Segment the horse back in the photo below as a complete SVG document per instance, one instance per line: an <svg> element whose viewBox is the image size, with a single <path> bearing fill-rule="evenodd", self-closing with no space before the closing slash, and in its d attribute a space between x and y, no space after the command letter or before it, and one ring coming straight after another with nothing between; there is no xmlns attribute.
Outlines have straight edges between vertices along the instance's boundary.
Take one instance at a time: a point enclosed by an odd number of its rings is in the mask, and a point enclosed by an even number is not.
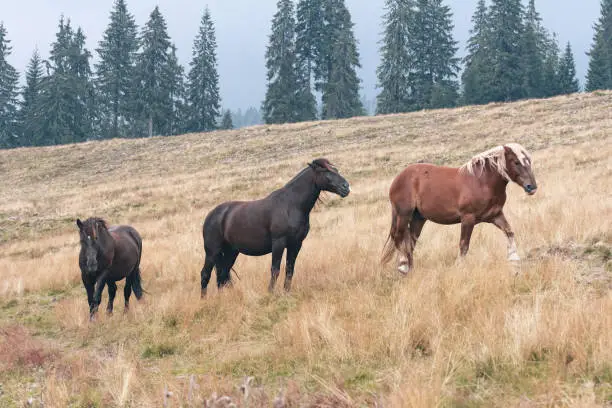
<svg viewBox="0 0 612 408"><path fill-rule="evenodd" d="M424 193L430 192L434 190L443 192L444 196L449 196L456 195L459 191L459 181L460 175L457 168L448 167L425 163L416 163L408 166L394 179L390 188L390 198L400 200L405 196L417 197Z"/></svg>

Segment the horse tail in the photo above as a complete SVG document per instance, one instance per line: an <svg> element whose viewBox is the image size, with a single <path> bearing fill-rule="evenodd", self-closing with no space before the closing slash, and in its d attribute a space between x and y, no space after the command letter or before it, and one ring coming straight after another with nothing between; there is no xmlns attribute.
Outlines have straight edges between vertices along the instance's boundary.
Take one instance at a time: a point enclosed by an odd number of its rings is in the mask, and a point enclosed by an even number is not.
<svg viewBox="0 0 612 408"><path fill-rule="evenodd" d="M140 269L138 268L134 271L131 283L132 285L132 289L137 299L141 299L142 296L144 291L141 285L141 278Z"/></svg>
<svg viewBox="0 0 612 408"><path fill-rule="evenodd" d="M397 233L399 220L395 206L392 206L392 210L391 225L389 233L383 249L381 260L381 264L386 264L389 262L396 250L395 241L395 237Z"/></svg>
<svg viewBox="0 0 612 408"><path fill-rule="evenodd" d="M142 253L142 240L139 234L134 230L133 232L130 228L129 233L137 244L138 248L138 258L135 266L132 271L131 282L132 289L135 295L138 300L142 298L143 292L148 294L142 287L141 281L140 264Z"/></svg>

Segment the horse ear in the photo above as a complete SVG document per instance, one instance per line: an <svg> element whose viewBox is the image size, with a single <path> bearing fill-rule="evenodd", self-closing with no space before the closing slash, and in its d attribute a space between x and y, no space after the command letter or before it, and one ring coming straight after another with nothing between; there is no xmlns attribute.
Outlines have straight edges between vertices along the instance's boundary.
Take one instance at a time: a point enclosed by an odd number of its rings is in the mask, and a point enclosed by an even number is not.
<svg viewBox="0 0 612 408"><path fill-rule="evenodd" d="M76 223L76 224L80 230L81 228L82 230L83 224L81 220L77 218Z"/></svg>

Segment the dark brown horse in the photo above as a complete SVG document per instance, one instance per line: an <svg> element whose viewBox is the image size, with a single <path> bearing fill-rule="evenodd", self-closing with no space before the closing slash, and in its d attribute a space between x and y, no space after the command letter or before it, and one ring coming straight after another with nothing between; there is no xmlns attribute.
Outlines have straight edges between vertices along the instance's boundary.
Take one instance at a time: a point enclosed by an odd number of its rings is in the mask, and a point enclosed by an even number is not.
<svg viewBox="0 0 612 408"><path fill-rule="evenodd" d="M531 156L520 144L510 143L503 146L498 146L475 156L460 168L452 168L426 164L412 164L405 168L392 182L389 193L392 210L391 228L382 259L383 263L388 262L396 249L400 252L398 270L405 275L412 269L414 248L424 225L427 219L439 224L461 224L460 255L465 256L468 251L471 235L475 224L482 222L491 223L504 232L508 240L508 260L519 261L513 232L502 210L506 200L506 188L509 181L517 183L530 195L535 193L537 186L531 167Z"/></svg>
<svg viewBox="0 0 612 408"><path fill-rule="evenodd" d="M269 285L269 292L273 290L280 271L280 264L283 253L287 248L285 290L290 291L295 261L309 230L309 214L319 198L321 191L330 191L345 198L350 192L349 184L328 160L321 158L312 162L283 187L273 192L264 199L253 201L231 201L219 205L209 212L204 222L203 229L205 256L205 262L201 272L201 297L205 296L213 267L216 269L218 287L231 283L230 272L238 255L260 256L272 253L271 279Z"/></svg>
<svg viewBox="0 0 612 408"><path fill-rule="evenodd" d="M125 225L109 227L103 219L93 217L83 221L77 219L76 223L79 228L81 249L79 256L79 265L81 270L82 280L86 290L90 309L90 319L93 319L101 300L101 295L105 285L108 285L109 298L107 312L112 313L114 300L117 288L116 281L126 278L124 293L126 311L128 307L132 289L137 299L141 298L143 292L139 267L142 251L142 241L140 235L133 227Z"/></svg>

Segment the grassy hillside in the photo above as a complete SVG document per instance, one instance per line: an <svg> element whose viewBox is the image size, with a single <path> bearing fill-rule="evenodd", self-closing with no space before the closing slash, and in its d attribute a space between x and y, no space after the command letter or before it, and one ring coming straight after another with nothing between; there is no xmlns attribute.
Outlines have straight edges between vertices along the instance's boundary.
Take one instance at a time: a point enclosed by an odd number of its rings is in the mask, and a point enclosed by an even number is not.
<svg viewBox="0 0 612 408"><path fill-rule="evenodd" d="M347 407L500 406L599 406L612 402L612 92L436 111L279 126L263 125L244 129L166 138L103 141L64 146L0 151L0 406L62 407L99 407L203 406L207 400L226 395L240 407L279 406ZM477 225L467 259L457 262L459 227L426 224L415 254L416 270L403 279L392 265L381 267L378 261L388 230L390 213L387 194L390 181L407 163L422 161L458 166L479 151L514 140L531 150L539 191L530 198L516 185L509 186L505 212L516 234L522 262L514 266L505 261L505 236L491 225ZM297 261L292 294L267 294L270 257L238 257L234 287L219 292L211 286L208 299L199 300L199 274L203 260L201 225L208 210L221 201L261 197L286 182L311 159L326 156L351 183L352 193L345 199L330 195L311 215L312 228ZM102 314L91 325L77 261L79 247L76 217L104 216L110 223L132 223L143 236L142 272L147 296L123 315L121 281L112 317Z"/></svg>

